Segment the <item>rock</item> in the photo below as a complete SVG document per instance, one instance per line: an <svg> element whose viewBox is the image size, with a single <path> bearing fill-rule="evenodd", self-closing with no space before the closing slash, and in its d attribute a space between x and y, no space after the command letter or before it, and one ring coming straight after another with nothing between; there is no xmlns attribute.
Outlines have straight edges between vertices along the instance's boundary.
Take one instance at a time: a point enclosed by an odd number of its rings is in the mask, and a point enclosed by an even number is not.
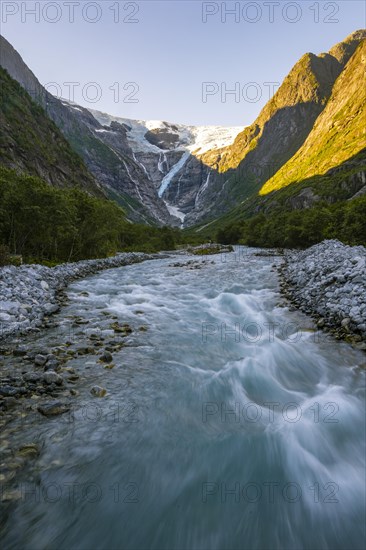
<svg viewBox="0 0 366 550"><path fill-rule="evenodd" d="M46 303L43 307L46 315L50 315L55 313L59 311L60 308L58 304Z"/></svg>
<svg viewBox="0 0 366 550"><path fill-rule="evenodd" d="M70 405L63 403L55 401L53 402L46 403L38 406L37 409L42 415L47 416L54 416L66 413L66 412L70 411L71 407Z"/></svg>
<svg viewBox="0 0 366 550"><path fill-rule="evenodd" d="M163 256L138 253L122 253L110 258L83 261L74 263L61 264L53 268L33 265L31 266L21 265L17 267L13 266L7 266L0 268L0 320L2 332L2 337L24 334L30 331L37 331L42 325L43 318L58 311L62 300L58 300L57 293L63 289L73 280L84 277L105 269L114 268L156 258ZM88 324L89 320L79 317L74 320L76 325ZM84 291L83 296L88 295Z"/></svg>
<svg viewBox="0 0 366 550"><path fill-rule="evenodd" d="M24 347L19 346L13 350L13 355L16 357L21 357L26 355L27 353L27 349Z"/></svg>
<svg viewBox="0 0 366 550"><path fill-rule="evenodd" d="M366 249L362 246L351 247L334 240L328 240L302 251L287 251L285 255L285 261L280 270L281 275L286 286L282 284L281 289L297 307L319 319L317 324L319 328L325 327L331 330L335 330L338 338L346 338L350 343L359 342L366 338Z"/></svg>
<svg viewBox="0 0 366 550"><path fill-rule="evenodd" d="M90 346L83 345L79 345L78 347L77 345L76 351L78 355L85 355L92 354L94 353L94 349Z"/></svg>
<svg viewBox="0 0 366 550"><path fill-rule="evenodd" d="M4 386L0 386L0 396L9 397L17 395L18 391L18 388L6 385L2 385Z"/></svg>
<svg viewBox="0 0 366 550"><path fill-rule="evenodd" d="M15 489L6 490L4 486L4 490L1 493L1 501L5 503L20 500L24 497L21 490Z"/></svg>
<svg viewBox="0 0 366 550"><path fill-rule="evenodd" d="M9 314L16 314L21 306L20 302L16 301L18 300L10 301L3 300L1 301L0 302L0 311L2 311Z"/></svg>
<svg viewBox="0 0 366 550"><path fill-rule="evenodd" d="M3 403L5 410L9 410L13 408L17 405L17 399L14 397L4 397L3 399Z"/></svg>
<svg viewBox="0 0 366 550"><path fill-rule="evenodd" d="M113 357L111 353L108 351L104 351L102 355L100 356L99 360L102 362L106 363L110 363L113 361Z"/></svg>
<svg viewBox="0 0 366 550"><path fill-rule="evenodd" d="M28 382L39 382L42 378L43 377L39 374L34 372L30 372L23 375L23 379Z"/></svg>
<svg viewBox="0 0 366 550"><path fill-rule="evenodd" d="M44 366L47 360L47 358L43 355L39 354L35 356L34 361L35 365L40 366Z"/></svg>
<svg viewBox="0 0 366 550"><path fill-rule="evenodd" d="M53 371L48 371L44 373L43 378L44 382L47 384L54 384L59 385L59 386L63 384L63 378L55 372Z"/></svg>
<svg viewBox="0 0 366 550"><path fill-rule="evenodd" d="M16 455L24 457L35 458L39 456L40 452L39 446L34 443L31 443L23 445L17 450Z"/></svg>
<svg viewBox="0 0 366 550"><path fill-rule="evenodd" d="M60 362L56 359L52 360L49 360L44 367L44 371L57 371L61 369Z"/></svg>
<svg viewBox="0 0 366 550"><path fill-rule="evenodd" d="M0 312L0 322L5 322L9 323L15 321L16 319L15 317L5 312Z"/></svg>
<svg viewBox="0 0 366 550"><path fill-rule="evenodd" d="M106 393L106 389L101 387L97 385L96 385L91 388L90 393L95 397L96 397L100 398L105 396L107 392Z"/></svg>

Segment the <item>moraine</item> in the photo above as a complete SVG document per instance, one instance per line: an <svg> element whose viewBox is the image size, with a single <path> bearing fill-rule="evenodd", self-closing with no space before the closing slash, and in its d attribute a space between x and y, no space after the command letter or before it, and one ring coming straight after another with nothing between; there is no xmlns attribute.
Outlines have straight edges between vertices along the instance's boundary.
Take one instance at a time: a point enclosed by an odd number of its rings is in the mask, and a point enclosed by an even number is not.
<svg viewBox="0 0 366 550"><path fill-rule="evenodd" d="M282 299L276 270L282 262L280 256L258 255L256 250L239 249L233 254L191 260L180 255L109 270L72 283L68 289L69 303L53 318L56 326L24 338L21 344L34 351L51 350L65 344L68 350L76 350L67 364L79 378L69 382L69 371L57 371L65 382L54 391L58 401L68 404L69 412L53 418L38 413L37 406L54 398L51 394L24 399L23 413L5 427L2 448L11 475L10 462L24 466L3 485L4 511L10 513L2 532L6 548L140 549L173 550L240 549L361 548L364 534L364 488L362 483L365 458L364 421L364 353L317 330L307 316L286 306ZM3 370L12 365L19 376L30 367L25 359L5 356ZM95 386L106 390L104 397L95 397Z"/></svg>

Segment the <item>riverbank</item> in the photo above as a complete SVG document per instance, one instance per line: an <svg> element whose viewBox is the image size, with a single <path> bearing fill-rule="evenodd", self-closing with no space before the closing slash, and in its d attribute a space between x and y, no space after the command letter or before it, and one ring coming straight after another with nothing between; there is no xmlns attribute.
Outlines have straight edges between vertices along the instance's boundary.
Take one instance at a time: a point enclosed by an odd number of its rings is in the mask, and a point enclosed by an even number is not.
<svg viewBox="0 0 366 550"><path fill-rule="evenodd" d="M164 257L162 254L128 253L120 253L114 257L61 264L53 268L49 268L41 265L7 266L0 268L0 341L10 336L18 336L41 328L46 317L59 311L62 301L60 293L71 281L89 276L105 269L115 268Z"/></svg>
<svg viewBox="0 0 366 550"><path fill-rule="evenodd" d="M318 327L329 331L338 339L344 339L355 344L360 348L366 350L366 249L362 246L348 246L336 240L328 240L302 251L285 251L284 262L280 268L281 288L283 294L298 308L315 319Z"/></svg>
<svg viewBox="0 0 366 550"><path fill-rule="evenodd" d="M4 548L67 548L84 549L199 548L226 548L242 548L244 537L247 548L271 548L279 533L278 517L282 519L289 548L318 548L321 539L324 549L362 548L364 506L363 475L365 458L363 445L365 354L345 342L321 336L307 316L294 308L282 307L277 274L272 266L281 264L283 258L258 249L243 249L224 257L202 258L179 255L106 271L71 283L67 290L67 304L49 320L50 328L19 338L0 359L3 408L0 412L1 445L0 454L2 537ZM220 494L240 481L240 503L231 494L225 506ZM265 530L249 520L252 515L265 518ZM302 529L294 539L292 527L300 516ZM331 491L340 502L326 504ZM243 525L243 514L250 506L253 511ZM262 496L253 505L253 489ZM276 512L267 522L269 506ZM168 513L164 526L160 519Z"/></svg>
<svg viewBox="0 0 366 550"><path fill-rule="evenodd" d="M362 246L351 247L334 240L328 240L302 251L284 251L284 261L279 270L282 292L292 304L315 319L318 327L332 332L336 338L341 338L366 348L366 249ZM40 330L47 318L58 311L63 303L62 291L74 280L89 276L100 271L164 257L164 254L122 253L110 258L91 260L61 264L53 268L38 265L8 266L0 268L0 341L15 336L20 336L29 332Z"/></svg>

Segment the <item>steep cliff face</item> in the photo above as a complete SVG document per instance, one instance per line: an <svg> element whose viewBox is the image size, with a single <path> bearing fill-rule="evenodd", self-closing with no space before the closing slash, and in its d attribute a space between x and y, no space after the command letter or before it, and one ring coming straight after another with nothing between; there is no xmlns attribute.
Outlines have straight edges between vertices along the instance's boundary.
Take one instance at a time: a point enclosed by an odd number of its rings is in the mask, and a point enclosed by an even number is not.
<svg viewBox="0 0 366 550"><path fill-rule="evenodd" d="M363 69L365 58L366 31L360 29L325 53L318 55L307 53L294 66L275 95L266 105L253 124L245 128L197 127L159 121L132 120L113 116L56 99L45 90L9 43L1 37L0 63L34 98L46 111L78 154L106 194L124 206L131 220L188 227L200 223L207 223L241 205L253 204L255 209L262 209L257 200L260 189L261 196L296 181L324 174L351 159L364 147L365 91ZM301 190L302 196L292 201L294 208L312 203L318 195L306 190Z"/></svg>
<svg viewBox="0 0 366 550"><path fill-rule="evenodd" d="M88 110L75 105L71 105L56 98L45 90L14 48L6 41L4 37L0 37L0 65L5 68L12 78L17 81L46 112L49 117L53 120L71 145L75 152L79 154L106 194L123 206L132 221L152 222L160 224L175 223L164 203L159 198L155 189L141 167L134 159L122 128L115 129L118 139L102 139L102 127ZM115 149L113 145L118 140L118 148Z"/></svg>
<svg viewBox="0 0 366 550"><path fill-rule="evenodd" d="M94 110L90 110L94 117L103 127L100 139L107 140L116 125L123 126L128 144L132 153L133 159L137 162L156 189L160 197L179 224L189 218L190 212L196 208L200 210L203 216L205 205L200 201L209 185L210 181L209 175L213 170L202 161L199 157L209 150L214 151L232 143L243 127L222 127L208 126L196 127L153 120L149 121L134 120L116 117Z"/></svg>
<svg viewBox="0 0 366 550"><path fill-rule="evenodd" d="M213 169L210 185L205 194L205 203L213 204L208 215L206 208L191 211L186 223L191 224L215 217L229 210L261 189L262 185L272 178L296 153L303 145L311 132L319 116L325 108L332 94L333 86L344 70L345 76L339 81L346 97L348 84L352 72L345 70L347 64L366 37L366 31L360 30L352 34L343 42L333 47L329 52L318 56L309 53L304 55L290 72L277 92L264 108L255 122L238 135L232 146L208 152L200 156L202 162ZM341 146L344 151L342 159L329 157L327 164L328 168L336 166L338 160L344 160L353 153L354 146ZM338 122L333 127L340 140L348 144L351 137L348 133L342 134L343 125ZM359 70L353 79L362 88L363 80ZM362 114L357 107L354 116L361 121ZM353 120L351 115L349 122L352 126L360 123ZM322 151L315 149L312 161ZM324 120L331 116L329 108L324 115ZM343 117L345 113L340 112L338 116Z"/></svg>
<svg viewBox="0 0 366 550"><path fill-rule="evenodd" d="M366 84L365 79L366 57L366 39L361 42L337 80L333 88L331 96L325 108L316 121L304 144L288 162L271 178L267 181L260 191L262 195L277 190L294 182L303 180L317 174L321 175L355 155L366 148Z"/></svg>
<svg viewBox="0 0 366 550"><path fill-rule="evenodd" d="M204 164L212 169L210 183L201 195L201 201L197 201L197 207L190 211L185 221L188 226L215 218L230 210L257 193L267 181L282 179L284 172L291 166L287 164L302 147L311 133L319 117L324 136L331 126L333 135L334 151L327 147L323 156L327 156L326 169L333 168L354 155L361 147L362 138L358 129L363 118L362 105L362 93L354 103L355 107L352 112L350 105L354 99L349 98L349 106L339 110L336 120L328 124L324 121L334 117L331 112L335 107L331 99L336 80L343 91L343 99L347 98L348 88L365 88L362 74L360 54L349 70L345 70L366 36L366 30L360 30L353 33L342 42L336 45L327 53L317 55L306 53L290 72L277 92L264 108L255 122L240 133L231 146L205 153L199 157ZM326 144L323 140L321 147L314 148L314 155L309 156L309 166L319 166L319 158L314 165L315 158ZM334 155L336 148L342 148L342 155ZM359 62L357 72L351 68ZM278 178L277 173L283 167L283 171ZM307 150L315 144L312 140ZM329 104L323 116L319 116ZM359 140L356 147L354 141ZM306 152L300 162L306 157Z"/></svg>
<svg viewBox="0 0 366 550"><path fill-rule="evenodd" d="M288 156L295 148L305 140L317 117L326 104L331 94L334 83L359 45L366 37L366 30L360 30L353 33L342 42L334 46L329 52L317 56L311 53L307 53L298 61L271 100L267 103L254 123L238 135L233 145L216 152L216 156L210 152L202 157L209 164L216 164L221 173L233 168L238 168L242 161L252 152L253 160L260 156L255 154L259 148L265 153L265 163L274 157L275 165Z"/></svg>
<svg viewBox="0 0 366 550"><path fill-rule="evenodd" d="M103 196L102 189L87 168L82 160L74 151L64 137L59 129L47 116L44 110L32 100L31 96L13 79L9 75L6 70L0 67L0 140L1 144L0 153L0 163L6 167L40 177L51 185L58 187L67 187L76 186L96 196Z"/></svg>

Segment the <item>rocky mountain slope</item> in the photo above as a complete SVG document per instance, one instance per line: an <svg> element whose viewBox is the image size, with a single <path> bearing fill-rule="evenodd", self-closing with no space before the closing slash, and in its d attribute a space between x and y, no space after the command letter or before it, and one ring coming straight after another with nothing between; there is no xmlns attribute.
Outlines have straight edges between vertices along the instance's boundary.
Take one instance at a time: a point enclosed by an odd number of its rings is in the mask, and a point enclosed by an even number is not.
<svg viewBox="0 0 366 550"><path fill-rule="evenodd" d="M196 196L207 180L207 170L191 153L195 151L203 152L210 148L220 148L231 143L242 127L233 128L207 127L190 127L158 121L144 122L118 118L95 111L90 111L80 106L56 98L45 90L14 48L8 43L4 37L0 37L0 64L31 96L47 113L60 129L76 153L81 156L89 170L110 198L114 199L125 208L131 220L158 224L181 225L186 212L193 206ZM185 174L185 186L182 185L183 213L176 203L170 205L168 189L173 178L180 178L182 170Z"/></svg>
<svg viewBox="0 0 366 550"><path fill-rule="evenodd" d="M207 224L232 210L245 211L248 215L273 208L277 201L270 193L269 202L264 195L288 185L316 176L318 188L323 174L328 199L332 200L331 181L327 174L346 167L345 185L351 182L348 195L361 191L362 175L358 168L363 161L359 153L365 145L362 120L365 116L365 91L362 68L365 57L366 31L360 29L325 53L318 55L307 53L295 65L277 92L263 109L254 123L247 128L195 127L159 121L143 121L116 117L57 99L44 90L38 81L9 43L1 37L0 63L23 87L30 91L34 97L60 129L74 150L81 156L89 170L109 196L125 207L131 220L188 227L198 224ZM296 192L299 198L295 200L285 193L279 202L307 208L313 201L314 192L301 186ZM317 189L317 197L323 193ZM352 171L348 166L352 160Z"/></svg>
<svg viewBox="0 0 366 550"><path fill-rule="evenodd" d="M207 195L216 196L216 204L224 205L224 209L228 211L242 201L253 195L285 165L304 144L312 130L319 116L323 112L332 96L333 87L339 76L339 88L343 88L343 98L347 97L349 87L360 88L365 87L361 69L352 75L352 70L345 70L348 62L356 55L351 67L362 61L362 53L357 51L358 46L366 40L366 30L360 30L355 32L328 52L317 56L313 54L305 54L290 72L277 92L264 108L255 122L238 135L233 145L217 151L210 151L201 156L201 161L215 170L211 182L210 190ZM334 111L338 112L338 120L329 122L333 127L332 133L338 135L338 143L335 147L342 145L343 154L334 157L329 150L327 169L333 168L357 152L359 147L354 148L351 143L354 139L351 128L359 128L362 122L362 113L359 109L360 101L355 102L357 106L349 117L346 111L350 109L351 98L344 110L338 108L339 92L337 98L332 101L322 117L320 127L324 126L326 119L333 116ZM324 143L313 143L311 164L321 154ZM212 199L212 217L218 216L217 208ZM202 219L198 211L195 217L196 222ZM359 135L359 130L355 129L355 134Z"/></svg>
<svg viewBox="0 0 366 550"><path fill-rule="evenodd" d="M14 48L1 35L0 40L0 64L29 94L36 103L41 106L60 129L76 153L78 153L107 195L123 206L132 221L140 221L162 225L168 223L174 223L174 219L170 215L165 205L159 198L156 191L139 164L134 161L132 153L125 138L125 128L117 127L118 139L103 141L97 131L103 128L88 110L61 101L45 90Z"/></svg>
<svg viewBox="0 0 366 550"><path fill-rule="evenodd" d="M171 214L179 218L182 222L195 206L208 185L210 169L198 157L209 150L219 149L232 143L243 127L188 126L160 121L139 121L116 117L94 110L90 111L99 123L103 125L103 129L97 131L100 139L106 142L116 138L116 133L119 128L123 127L126 139L134 160L140 166L154 186Z"/></svg>
<svg viewBox="0 0 366 550"><path fill-rule="evenodd" d="M103 196L102 190L95 179L87 169L81 158L75 153L58 128L46 115L43 109L37 105L19 84L9 76L5 70L0 67L0 144L0 163L7 167L38 176L54 186L61 187L74 186L79 187L97 196Z"/></svg>
<svg viewBox="0 0 366 550"><path fill-rule="evenodd" d="M265 194L312 176L325 174L329 170L354 156L366 147L366 83L365 78L366 56L366 40L363 40L336 81L330 98L304 143L294 156L271 178L262 187L260 194Z"/></svg>

